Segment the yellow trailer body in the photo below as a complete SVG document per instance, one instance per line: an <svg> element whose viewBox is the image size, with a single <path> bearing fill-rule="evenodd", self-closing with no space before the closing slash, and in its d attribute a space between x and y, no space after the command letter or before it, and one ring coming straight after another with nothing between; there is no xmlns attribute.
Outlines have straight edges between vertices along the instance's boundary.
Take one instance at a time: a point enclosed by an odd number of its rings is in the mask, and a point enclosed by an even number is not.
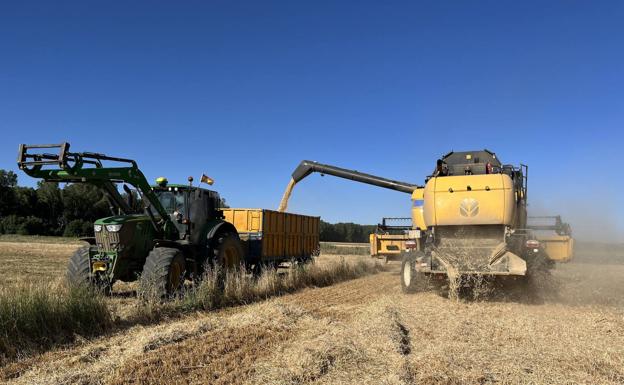
<svg viewBox="0 0 624 385"><path fill-rule="evenodd" d="M233 224L238 232L244 248L249 257L265 261L272 260L288 260L294 258L307 258L317 254L319 250L320 217L309 216L263 209L229 208L223 210L225 220Z"/></svg>

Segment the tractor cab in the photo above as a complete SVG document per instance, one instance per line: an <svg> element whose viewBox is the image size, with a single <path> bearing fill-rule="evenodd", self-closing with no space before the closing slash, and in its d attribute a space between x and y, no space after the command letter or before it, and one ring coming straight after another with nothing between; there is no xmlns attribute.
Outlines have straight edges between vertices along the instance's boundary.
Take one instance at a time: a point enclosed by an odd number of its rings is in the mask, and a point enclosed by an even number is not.
<svg viewBox="0 0 624 385"><path fill-rule="evenodd" d="M178 230L180 235L180 239L190 240L193 244L199 241L205 232L206 224L210 221L216 219L221 219L223 215L220 209L220 196L218 192L188 185L174 184L169 184L166 179L161 177L157 179L157 183L152 188L160 203L167 213Z"/></svg>

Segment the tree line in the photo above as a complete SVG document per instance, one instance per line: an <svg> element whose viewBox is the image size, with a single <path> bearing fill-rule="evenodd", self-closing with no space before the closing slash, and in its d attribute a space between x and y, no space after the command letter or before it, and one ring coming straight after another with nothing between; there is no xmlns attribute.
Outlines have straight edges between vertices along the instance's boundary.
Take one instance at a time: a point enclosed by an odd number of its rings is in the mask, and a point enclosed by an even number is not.
<svg viewBox="0 0 624 385"><path fill-rule="evenodd" d="M93 234L93 223L96 219L112 215L108 203L104 194L97 188L89 184L68 184L62 189L58 183L39 181L35 188L19 186L16 172L0 170L0 234L43 235L65 236L72 237L89 236ZM363 225L351 223L339 223L333 224L321 221L320 228L320 240L332 242L368 242L369 234L374 231L375 226ZM228 207L223 199L222 207Z"/></svg>
<svg viewBox="0 0 624 385"><path fill-rule="evenodd" d="M321 221L320 226L320 240L328 242L340 242L361 243L365 243L369 242L369 235L375 231L376 226L372 225L363 225L352 223L337 223L333 224Z"/></svg>
<svg viewBox="0 0 624 385"><path fill-rule="evenodd" d="M38 235L49 235L75 237L93 235L93 222L98 218L111 216L109 205L104 195L98 188L88 184L70 184L61 189L58 183L38 181L36 188L18 186L17 175L12 171L0 170L0 233L5 234Z"/></svg>

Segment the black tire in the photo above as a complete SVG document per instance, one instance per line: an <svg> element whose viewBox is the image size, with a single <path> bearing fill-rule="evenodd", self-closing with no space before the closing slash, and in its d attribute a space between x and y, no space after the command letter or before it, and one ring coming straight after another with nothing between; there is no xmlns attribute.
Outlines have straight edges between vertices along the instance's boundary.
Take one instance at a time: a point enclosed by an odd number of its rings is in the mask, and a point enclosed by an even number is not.
<svg viewBox="0 0 624 385"><path fill-rule="evenodd" d="M143 271L139 280L139 296L145 299L159 299L172 296L180 292L183 286L186 273L186 265L184 255L180 250L173 248L157 247L149 253L143 268Z"/></svg>
<svg viewBox="0 0 624 385"><path fill-rule="evenodd" d="M418 282L420 274L416 270L416 257L408 255L403 258L400 277L401 277L401 288L404 293L413 293L417 291L418 286Z"/></svg>
<svg viewBox="0 0 624 385"><path fill-rule="evenodd" d="M234 233L224 233L218 236L214 250L214 260L215 264L220 270L225 271L239 268L243 259L243 249L238 235Z"/></svg>
<svg viewBox="0 0 624 385"><path fill-rule="evenodd" d="M274 263L268 262L256 262L249 267L248 270L253 276L255 279L260 278L265 271L270 270L275 270L279 267L276 267Z"/></svg>
<svg viewBox="0 0 624 385"><path fill-rule="evenodd" d="M66 272L66 276L67 280L70 285L87 285L91 283L90 276L91 270L89 254L90 246L87 245L80 248L74 252L69 261Z"/></svg>
<svg viewBox="0 0 624 385"><path fill-rule="evenodd" d="M226 233L218 234L213 246L214 257L212 263L218 286L221 290L225 289L225 283L228 271L233 271L240 268L243 257L243 251L239 236L235 233Z"/></svg>
<svg viewBox="0 0 624 385"><path fill-rule="evenodd" d="M87 285L99 290L102 294L111 295L112 291L112 284L108 279L97 276L91 275L91 266L89 257L91 246L84 246L75 251L69 262L66 273L67 282L72 286L79 285Z"/></svg>

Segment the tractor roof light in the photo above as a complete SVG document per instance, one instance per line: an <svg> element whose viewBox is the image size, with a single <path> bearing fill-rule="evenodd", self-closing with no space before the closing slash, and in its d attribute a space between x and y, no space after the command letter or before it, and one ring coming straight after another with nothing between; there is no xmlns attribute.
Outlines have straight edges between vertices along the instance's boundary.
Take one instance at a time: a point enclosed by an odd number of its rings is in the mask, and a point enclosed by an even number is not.
<svg viewBox="0 0 624 385"><path fill-rule="evenodd" d="M94 231L96 232L100 232L102 229L102 225L96 224L94 226Z"/></svg>

